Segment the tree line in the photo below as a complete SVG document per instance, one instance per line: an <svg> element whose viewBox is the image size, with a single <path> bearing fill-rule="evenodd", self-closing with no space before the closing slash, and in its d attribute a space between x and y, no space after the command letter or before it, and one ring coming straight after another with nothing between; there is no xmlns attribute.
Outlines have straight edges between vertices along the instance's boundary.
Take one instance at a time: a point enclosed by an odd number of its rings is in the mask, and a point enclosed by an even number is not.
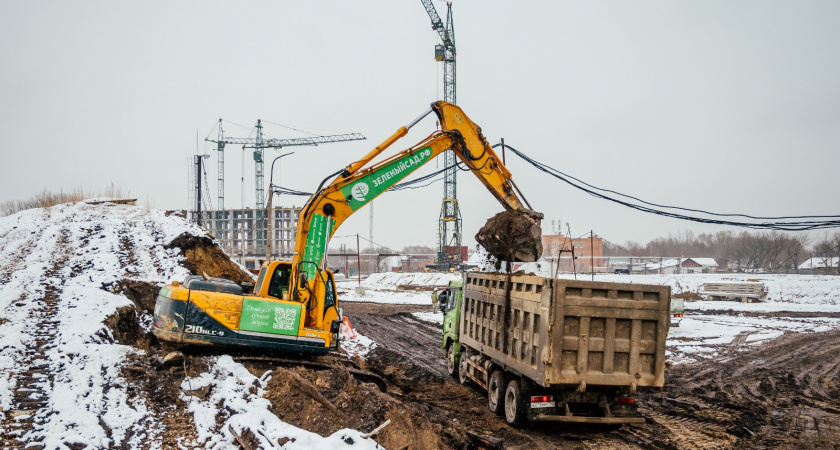
<svg viewBox="0 0 840 450"><path fill-rule="evenodd" d="M690 230L685 230L667 236L657 238L644 245L629 240L624 246L604 242L603 249L604 256L677 257L709 257L715 259L719 267L737 271L759 271L777 273L798 273L798 267L812 257L817 258L829 267L833 258L840 257L840 232L829 233L825 230L821 233L766 231L745 231L738 233L727 231L697 234Z"/></svg>

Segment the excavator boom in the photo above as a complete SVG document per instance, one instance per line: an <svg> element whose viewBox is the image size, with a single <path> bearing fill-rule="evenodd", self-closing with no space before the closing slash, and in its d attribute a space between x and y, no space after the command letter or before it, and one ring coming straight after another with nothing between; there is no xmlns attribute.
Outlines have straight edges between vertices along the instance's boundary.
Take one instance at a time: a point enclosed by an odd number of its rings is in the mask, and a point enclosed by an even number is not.
<svg viewBox="0 0 840 450"><path fill-rule="evenodd" d="M525 207L516 192L510 173L487 142L480 129L457 105L436 101L427 113L401 128L362 158L324 180L304 207L298 219L293 261L265 261L252 295L224 280L202 280L192 276L183 283L174 282L161 290L156 306L152 332L160 338L171 342L271 348L302 352L326 352L336 347L342 315L338 304L333 274L323 263L330 239L341 224L352 214L441 153L450 148L503 206L507 213L523 219L508 229L526 231L512 236L507 229L499 229L485 234L504 243L512 243L521 248L516 251L504 251L497 254L501 259L531 261L540 257L539 225L542 215ZM375 164L370 163L385 150L407 134L409 128L431 112L437 115L441 128L417 144ZM480 232L476 240L485 245Z"/></svg>

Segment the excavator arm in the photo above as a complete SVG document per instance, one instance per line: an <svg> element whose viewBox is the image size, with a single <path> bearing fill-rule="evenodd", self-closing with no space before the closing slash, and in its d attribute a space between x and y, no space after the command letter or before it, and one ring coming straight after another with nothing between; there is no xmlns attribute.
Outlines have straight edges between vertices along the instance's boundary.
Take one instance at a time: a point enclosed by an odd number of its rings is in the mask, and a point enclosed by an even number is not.
<svg viewBox="0 0 840 450"><path fill-rule="evenodd" d="M307 326L322 328L327 315L318 293L325 288L321 285L326 278L322 265L329 241L339 226L356 211L441 153L451 148L459 158L507 210L526 214L538 221L543 216L525 207L517 194L509 172L482 134L481 129L456 105L444 102L434 102L428 112L395 133L361 159L351 164L337 174L333 180L324 187L326 179L304 207L298 220L296 244L292 266L291 290L294 298L309 305L307 309L313 312L320 311L307 317ZM370 162L407 133L408 129L431 112L436 112L441 128L419 143L377 164L367 167Z"/></svg>
<svg viewBox="0 0 840 450"><path fill-rule="evenodd" d="M293 261L266 261L263 265L253 293L247 293L231 281L190 276L182 283L173 282L162 288L156 301L153 331L158 338L179 344L205 344L319 353L325 353L338 346L337 336L342 322L333 275L325 266L324 258L330 239L338 228L350 215L450 147L507 210L490 220L510 214L528 220L503 222L502 226L490 227L489 237L519 247L521 242L539 242L539 221L543 216L523 206L510 175L476 125L455 105L437 101L427 113L395 133L361 159L325 179L304 207L298 220L296 241ZM409 128L433 111L437 115L441 128L419 143L377 164L371 164L373 159L406 134ZM531 252L518 253L508 252L494 253L480 232L475 238L493 254L507 256L507 260L534 260L541 252L541 245L531 245ZM525 229L529 235L512 234L516 229Z"/></svg>

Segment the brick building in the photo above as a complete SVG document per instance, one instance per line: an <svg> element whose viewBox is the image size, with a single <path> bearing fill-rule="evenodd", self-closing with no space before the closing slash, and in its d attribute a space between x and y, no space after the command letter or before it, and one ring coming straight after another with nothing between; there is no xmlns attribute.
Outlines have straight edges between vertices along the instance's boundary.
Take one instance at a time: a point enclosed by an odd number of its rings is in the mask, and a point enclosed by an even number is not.
<svg viewBox="0 0 840 450"><path fill-rule="evenodd" d="M599 236L576 238L571 239L561 234L542 235L543 253L542 258L554 265L559 261L560 266L558 272L591 272L593 264L596 272L608 271L603 256L603 241ZM575 267L572 267L572 257L574 255Z"/></svg>

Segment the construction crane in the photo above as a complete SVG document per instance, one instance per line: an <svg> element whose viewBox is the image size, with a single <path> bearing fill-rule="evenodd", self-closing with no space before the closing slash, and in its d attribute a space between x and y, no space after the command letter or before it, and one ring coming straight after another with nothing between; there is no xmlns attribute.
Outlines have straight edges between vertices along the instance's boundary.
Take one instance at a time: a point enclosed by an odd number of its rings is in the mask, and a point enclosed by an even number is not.
<svg viewBox="0 0 840 450"><path fill-rule="evenodd" d="M233 138L225 137L222 125L222 119L219 119L218 139L207 138L206 141L217 143L219 182L218 198L219 210L224 209L224 150L226 145L231 144L254 149L253 157L255 162L255 179L256 193L255 206L258 210L265 205L264 184L264 150L268 148L279 148L293 146L315 146L322 144L367 139L361 134L357 133L285 139L263 138L261 119L256 122L256 138Z"/></svg>
<svg viewBox="0 0 840 450"><path fill-rule="evenodd" d="M460 211L457 199L456 168L456 156L450 148L444 154L444 187L443 197L439 223L439 238L438 263L457 264L462 263L461 250L461 238L462 224ZM435 45L435 59L444 63L443 83L444 95L443 101L456 104L456 57L454 23L452 13L452 3L447 1L447 11L446 24L443 23L435 8L430 0L420 0L431 19L432 29L438 33L442 44ZM447 248L454 248L455 252L447 252Z"/></svg>
<svg viewBox="0 0 840 450"><path fill-rule="evenodd" d="M224 210L224 150L227 145L241 145L243 149L248 148L254 148L253 157L255 164L255 219L259 220L266 203L264 183L264 151L268 148L279 148L293 146L316 146L321 144L360 140L366 139L362 134L356 133L284 139L264 138L262 128L261 119L256 120L256 138L235 138L225 137L222 124L222 120L220 117L218 127L218 135L217 139L206 138L205 141L217 143L218 168L218 211ZM258 232L258 247L263 238L262 234ZM262 223L258 220L254 223Z"/></svg>

